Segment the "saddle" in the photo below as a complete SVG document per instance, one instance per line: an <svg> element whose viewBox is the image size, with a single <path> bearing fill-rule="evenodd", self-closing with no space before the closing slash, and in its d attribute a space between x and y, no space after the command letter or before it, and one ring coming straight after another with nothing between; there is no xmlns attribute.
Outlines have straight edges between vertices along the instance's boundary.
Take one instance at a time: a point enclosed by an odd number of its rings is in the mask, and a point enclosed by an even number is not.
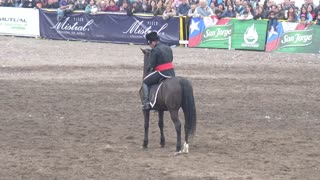
<svg viewBox="0 0 320 180"><path fill-rule="evenodd" d="M159 80L159 83L152 85L149 90L149 95L150 105L152 109L155 106L159 90L163 83L166 79L167 78L161 78L163 79Z"/></svg>

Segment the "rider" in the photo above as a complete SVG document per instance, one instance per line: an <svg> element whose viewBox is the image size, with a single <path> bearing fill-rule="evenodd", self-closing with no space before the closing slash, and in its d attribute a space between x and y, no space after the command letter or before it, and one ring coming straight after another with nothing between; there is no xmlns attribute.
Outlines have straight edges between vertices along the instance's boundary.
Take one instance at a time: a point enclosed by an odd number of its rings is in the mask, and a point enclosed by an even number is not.
<svg viewBox="0 0 320 180"><path fill-rule="evenodd" d="M173 55L172 50L170 47L159 42L160 38L157 33L158 32L151 32L146 35L146 38L148 45L152 48L151 53L151 58L148 65L147 66L147 71L149 74L144 78L142 86L143 88L143 109L147 110L150 109L149 91L149 87L154 84L158 83L160 79L165 78L170 78L175 76L174 68L172 63L173 59Z"/></svg>

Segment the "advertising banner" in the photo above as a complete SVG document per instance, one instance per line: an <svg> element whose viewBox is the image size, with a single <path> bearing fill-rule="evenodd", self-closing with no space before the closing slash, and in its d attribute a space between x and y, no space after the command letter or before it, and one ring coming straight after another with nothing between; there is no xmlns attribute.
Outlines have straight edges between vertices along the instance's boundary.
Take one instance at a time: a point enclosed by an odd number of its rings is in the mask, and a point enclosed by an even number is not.
<svg viewBox="0 0 320 180"><path fill-rule="evenodd" d="M78 40L83 40L104 42L123 43L146 44L145 34L150 31L157 31L163 44L174 45L179 44L179 18L177 17L164 20L160 17L148 16L128 16L124 14L94 14L94 15L82 13L74 13L67 15L64 19L59 22L57 20L57 16L56 12L42 11L41 9L40 14L40 33L42 37L53 39Z"/></svg>
<svg viewBox="0 0 320 180"><path fill-rule="evenodd" d="M192 18L191 21L189 31L189 41L188 46L191 47L197 47L218 48L228 48L229 44L229 38L232 34L233 32L233 28L234 24L232 23L231 19L218 19L214 16L212 17L196 18Z"/></svg>
<svg viewBox="0 0 320 180"><path fill-rule="evenodd" d="M4 35L25 36L38 36L40 35L39 28L39 9L20 8L0 7L0 34Z"/></svg>
<svg viewBox="0 0 320 180"><path fill-rule="evenodd" d="M285 22L279 22L276 28L271 28L268 33L267 38L266 51L283 52L307 53L320 54L320 36L319 38L320 30L320 26L311 24L305 24Z"/></svg>
<svg viewBox="0 0 320 180"><path fill-rule="evenodd" d="M233 49L254 50L258 50L263 51L265 50L266 36L267 31L268 21L262 20L233 20L234 26L234 31L233 31L231 40L232 44L231 46Z"/></svg>

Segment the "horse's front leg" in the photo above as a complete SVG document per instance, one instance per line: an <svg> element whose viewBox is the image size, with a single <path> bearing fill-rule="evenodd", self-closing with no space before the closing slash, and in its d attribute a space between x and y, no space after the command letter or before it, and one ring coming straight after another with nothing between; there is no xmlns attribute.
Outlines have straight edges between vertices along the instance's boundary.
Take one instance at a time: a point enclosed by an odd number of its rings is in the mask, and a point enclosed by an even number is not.
<svg viewBox="0 0 320 180"><path fill-rule="evenodd" d="M171 110L170 113L171 118L174 124L176 130L177 136L176 152L179 153L181 153L181 125L178 114L178 110Z"/></svg>
<svg viewBox="0 0 320 180"><path fill-rule="evenodd" d="M145 150L148 146L148 135L149 125L150 111L148 110L143 110L144 120L144 133L145 131L144 135L143 148L145 148Z"/></svg>
<svg viewBox="0 0 320 180"><path fill-rule="evenodd" d="M159 120L158 124L160 131L160 136L161 134L160 139L160 143L161 147L164 147L165 145L165 139L163 130L164 124L164 111L159 111L158 114Z"/></svg>

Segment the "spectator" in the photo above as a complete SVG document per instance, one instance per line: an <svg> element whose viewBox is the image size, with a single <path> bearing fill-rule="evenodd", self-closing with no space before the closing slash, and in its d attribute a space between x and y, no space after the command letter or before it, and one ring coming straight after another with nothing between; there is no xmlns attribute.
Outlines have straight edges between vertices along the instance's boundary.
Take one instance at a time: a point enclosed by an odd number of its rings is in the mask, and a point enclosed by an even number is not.
<svg viewBox="0 0 320 180"><path fill-rule="evenodd" d="M128 1L123 1L122 6L120 6L119 11L122 12L128 13L129 7L128 3L126 2Z"/></svg>
<svg viewBox="0 0 320 180"><path fill-rule="evenodd" d="M170 18L170 17L174 17L176 15L176 11L174 6L173 8L169 3L166 7L166 8L162 15L163 19L166 20Z"/></svg>
<svg viewBox="0 0 320 180"><path fill-rule="evenodd" d="M141 7L141 12L144 13L150 13L149 8L150 10L149 5L147 0L142 0Z"/></svg>
<svg viewBox="0 0 320 180"><path fill-rule="evenodd" d="M235 0L235 12L239 15L237 16L241 16L245 10L243 6L241 5L241 1L239 0Z"/></svg>
<svg viewBox="0 0 320 180"><path fill-rule="evenodd" d="M291 6L290 4L290 0L284 0L283 7L284 10L288 10Z"/></svg>
<svg viewBox="0 0 320 180"><path fill-rule="evenodd" d="M318 12L316 20L316 25L320 25L320 12Z"/></svg>
<svg viewBox="0 0 320 180"><path fill-rule="evenodd" d="M87 5L85 9L85 13L89 14L90 13L94 14L98 12L98 8L95 1L94 0L90 0L89 4Z"/></svg>
<svg viewBox="0 0 320 180"><path fill-rule="evenodd" d="M295 0L290 0L290 5L296 10L294 11L299 11L299 6L298 8L295 4Z"/></svg>
<svg viewBox="0 0 320 180"><path fill-rule="evenodd" d="M287 12L286 18L287 22L296 22L297 20L297 13L295 11L294 7L290 6Z"/></svg>
<svg viewBox="0 0 320 180"><path fill-rule="evenodd" d="M141 3L138 3L138 1L134 1L130 7L131 8L131 12L134 13L141 13L142 12L142 8Z"/></svg>
<svg viewBox="0 0 320 180"><path fill-rule="evenodd" d="M212 1L208 0L207 5L208 3L210 7L212 3L214 6L215 7L217 7L219 3L218 2L217 0L210 0ZM194 0L190 2L195 2L193 3L198 4L198 0Z"/></svg>
<svg viewBox="0 0 320 180"><path fill-rule="evenodd" d="M120 10L120 8L123 4L125 1L129 7L129 3L128 0L118 0L116 1L115 1L117 6L119 7Z"/></svg>
<svg viewBox="0 0 320 180"><path fill-rule="evenodd" d="M269 14L271 10L272 11L276 14L275 15L276 17L278 12L278 8L275 4L271 4L273 5L269 6Z"/></svg>
<svg viewBox="0 0 320 180"><path fill-rule="evenodd" d="M249 20L253 19L253 18L252 14L248 11L245 10L242 15L238 16L237 18L240 20Z"/></svg>
<svg viewBox="0 0 320 180"><path fill-rule="evenodd" d="M255 20L260 19L266 19L267 17L267 13L265 9L264 10L263 5L259 5L257 11L256 10L256 15L254 17Z"/></svg>
<svg viewBox="0 0 320 180"><path fill-rule="evenodd" d="M177 10L180 5L182 2L182 0L172 0L174 1L170 0L168 1L172 3L172 6L174 6L176 10Z"/></svg>
<svg viewBox="0 0 320 180"><path fill-rule="evenodd" d="M300 12L299 16L298 17L298 21L300 22L302 21L306 23L307 24L311 22L312 20L312 16L311 14L307 12L307 10L305 6L302 6ZM300 18L302 17L306 19L304 21ZM302 16L303 14L304 16L304 17Z"/></svg>
<svg viewBox="0 0 320 180"><path fill-rule="evenodd" d="M307 8L309 4L309 1L308 0L304 0L304 3L301 5L304 6Z"/></svg>
<svg viewBox="0 0 320 180"><path fill-rule="evenodd" d="M246 8L245 6L246 11L248 11L248 17L252 17L251 20L255 15L256 13L253 8L251 4L247 4Z"/></svg>
<svg viewBox="0 0 320 180"><path fill-rule="evenodd" d="M320 0L319 1L318 7L317 5L314 9L314 10L317 16L320 11Z"/></svg>
<svg viewBox="0 0 320 180"><path fill-rule="evenodd" d="M22 0L15 0L15 7L19 7L19 8L22 7L23 3L22 3ZM4 0L0 0L0 5L2 1L4 2ZM0 6L1 6L1 5Z"/></svg>
<svg viewBox="0 0 320 180"><path fill-rule="evenodd" d="M269 13L268 20L269 18L268 27L268 31L277 31L277 27L279 22L278 21L278 20L274 11L270 11Z"/></svg>
<svg viewBox="0 0 320 180"><path fill-rule="evenodd" d="M75 3L75 8L73 9L78 10L85 10L85 8L86 8L88 4L86 0L77 0Z"/></svg>
<svg viewBox="0 0 320 180"><path fill-rule="evenodd" d="M36 4L36 8L41 9L43 8L43 4L41 0L37 0Z"/></svg>
<svg viewBox="0 0 320 180"><path fill-rule="evenodd" d="M207 5L207 1L205 0L200 0L199 3L200 5L196 8L194 13L194 17L199 17L203 18L204 17L208 17L215 14L213 13L212 9L208 6Z"/></svg>
<svg viewBox="0 0 320 180"><path fill-rule="evenodd" d="M307 7L307 12L311 14L312 18L312 20L315 20L317 16L315 10L314 12L314 8L312 4L309 4Z"/></svg>
<svg viewBox="0 0 320 180"><path fill-rule="evenodd" d="M306 20L306 14L305 13L301 13L298 17L299 17L299 23L304 24L308 24L308 22Z"/></svg>
<svg viewBox="0 0 320 180"><path fill-rule="evenodd" d="M164 8L163 3L161 0L159 0L157 4L157 7L153 14L155 15L153 16L162 15L165 10L165 6Z"/></svg>
<svg viewBox="0 0 320 180"><path fill-rule="evenodd" d="M214 13L218 8L217 9L218 3L216 6L216 3L212 2L211 2L209 6Z"/></svg>
<svg viewBox="0 0 320 180"><path fill-rule="evenodd" d="M98 5L98 11L102 12L106 11L107 5L105 1L103 0L101 0Z"/></svg>
<svg viewBox="0 0 320 180"><path fill-rule="evenodd" d="M157 3L156 0L151 0L150 3L148 12L152 13L152 14L156 11L157 7Z"/></svg>
<svg viewBox="0 0 320 180"><path fill-rule="evenodd" d="M223 3L219 3L217 7L217 11L218 9L221 13L221 14L225 11L225 7Z"/></svg>
<svg viewBox="0 0 320 180"><path fill-rule="evenodd" d="M180 16L186 16L187 15L190 8L189 4L187 4L187 0L182 0L182 3L179 5L177 14Z"/></svg>
<svg viewBox="0 0 320 180"><path fill-rule="evenodd" d="M15 7L15 5L14 0L1 0L4 1L4 6L7 7Z"/></svg>
<svg viewBox="0 0 320 180"><path fill-rule="evenodd" d="M23 3L22 7L25 8L32 8L36 7L36 1L34 0L24 0Z"/></svg>
<svg viewBox="0 0 320 180"><path fill-rule="evenodd" d="M58 0L48 0L48 3L46 7L44 8L53 9L58 9L59 8L59 4Z"/></svg>
<svg viewBox="0 0 320 180"><path fill-rule="evenodd" d="M190 19L193 17L194 17L195 13L194 15L195 11L195 10L197 6L196 2L192 2L189 10L187 14L187 18Z"/></svg>
<svg viewBox="0 0 320 180"><path fill-rule="evenodd" d="M235 14L234 7L232 5L228 5L227 8L227 10L226 11L222 13L220 17L222 18L227 17L233 18L236 17L236 12Z"/></svg>
<svg viewBox="0 0 320 180"><path fill-rule="evenodd" d="M234 7L234 5L233 0L226 0L224 4L224 5L227 9L229 5L230 7L230 5ZM234 9L234 8L233 7L233 9Z"/></svg>
<svg viewBox="0 0 320 180"><path fill-rule="evenodd" d="M67 15L73 12L74 8L75 7L73 2L72 1L69 5L67 2L67 0L61 0L59 3L59 8L57 10L57 21L62 21L66 15Z"/></svg>
<svg viewBox="0 0 320 180"><path fill-rule="evenodd" d="M248 2L246 0L242 0L242 1L241 5L244 7L245 11L248 4Z"/></svg>
<svg viewBox="0 0 320 180"><path fill-rule="evenodd" d="M282 20L286 19L285 16L285 12L283 8L282 4L278 4L277 6L276 13L277 18Z"/></svg>
<svg viewBox="0 0 320 180"><path fill-rule="evenodd" d="M109 6L106 7L106 11L112 12L116 12L119 11L119 8L116 4L114 0L110 0L109 2Z"/></svg>

